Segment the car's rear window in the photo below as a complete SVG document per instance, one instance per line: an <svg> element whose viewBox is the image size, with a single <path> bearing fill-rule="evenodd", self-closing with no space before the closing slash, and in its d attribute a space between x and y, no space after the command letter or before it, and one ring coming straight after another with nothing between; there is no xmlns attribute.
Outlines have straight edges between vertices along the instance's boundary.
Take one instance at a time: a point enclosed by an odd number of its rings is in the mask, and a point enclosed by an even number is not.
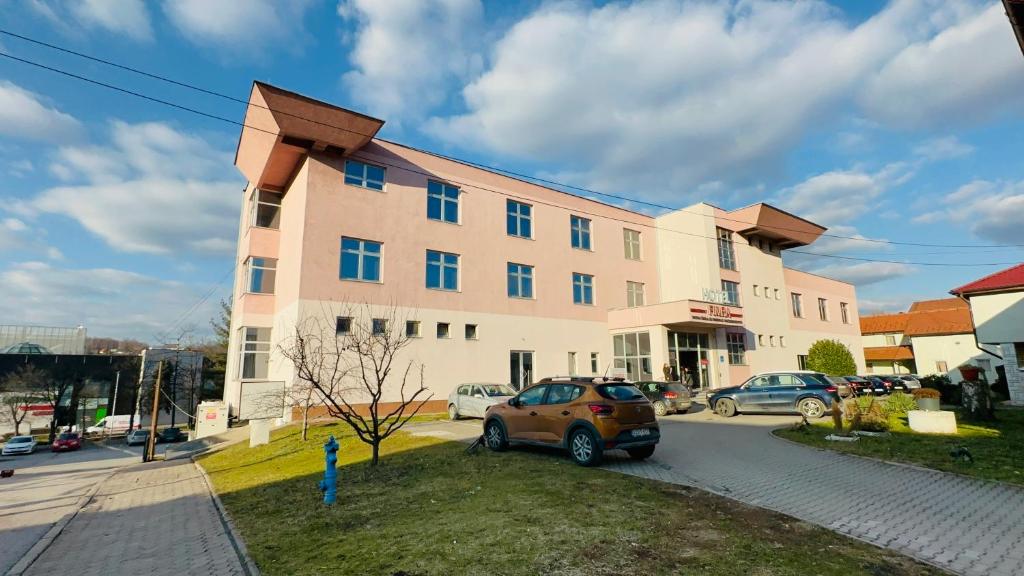
<svg viewBox="0 0 1024 576"><path fill-rule="evenodd" d="M679 383L669 383L665 385L665 389L677 392L682 392L686 391L686 387Z"/></svg>
<svg viewBox="0 0 1024 576"><path fill-rule="evenodd" d="M59 435L59 439L62 440L72 440L77 438L77 435L72 433L63 433Z"/></svg>
<svg viewBox="0 0 1024 576"><path fill-rule="evenodd" d="M507 386L501 385L482 385L481 387L486 395L491 397L498 396L514 396L516 392Z"/></svg>
<svg viewBox="0 0 1024 576"><path fill-rule="evenodd" d="M603 397L614 400L618 400L622 401L639 399L644 398L643 394L634 386L630 384L604 384L596 387L597 393Z"/></svg>
<svg viewBox="0 0 1024 576"><path fill-rule="evenodd" d="M797 374L797 376L807 384L816 385L820 385L829 386L833 383L824 376L819 374Z"/></svg>

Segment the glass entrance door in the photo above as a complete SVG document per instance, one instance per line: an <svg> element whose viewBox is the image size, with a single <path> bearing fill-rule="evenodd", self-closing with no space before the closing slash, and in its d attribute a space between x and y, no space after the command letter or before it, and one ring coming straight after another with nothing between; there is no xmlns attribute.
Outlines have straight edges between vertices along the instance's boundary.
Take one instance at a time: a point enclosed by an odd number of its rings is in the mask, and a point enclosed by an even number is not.
<svg viewBox="0 0 1024 576"><path fill-rule="evenodd" d="M713 386L710 369L709 333L688 333L668 331L669 357L672 370L672 379L681 382L690 381L693 387L705 389Z"/></svg>
<svg viewBox="0 0 1024 576"><path fill-rule="evenodd" d="M510 383L513 388L517 390L521 390L533 383L533 351L516 351L514 350L510 352Z"/></svg>

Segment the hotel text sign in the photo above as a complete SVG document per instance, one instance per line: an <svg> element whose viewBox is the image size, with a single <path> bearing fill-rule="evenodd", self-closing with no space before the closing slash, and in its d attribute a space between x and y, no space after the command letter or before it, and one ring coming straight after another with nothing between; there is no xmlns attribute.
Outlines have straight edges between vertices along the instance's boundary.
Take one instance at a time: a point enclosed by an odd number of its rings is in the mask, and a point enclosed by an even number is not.
<svg viewBox="0 0 1024 576"><path fill-rule="evenodd" d="M738 309L730 306L708 303L702 303L692 302L690 309L691 317L693 320L736 325L742 324L742 312Z"/></svg>
<svg viewBox="0 0 1024 576"><path fill-rule="evenodd" d="M730 303L729 293L723 290L718 290L707 288L703 288L703 301L719 304L726 304Z"/></svg>

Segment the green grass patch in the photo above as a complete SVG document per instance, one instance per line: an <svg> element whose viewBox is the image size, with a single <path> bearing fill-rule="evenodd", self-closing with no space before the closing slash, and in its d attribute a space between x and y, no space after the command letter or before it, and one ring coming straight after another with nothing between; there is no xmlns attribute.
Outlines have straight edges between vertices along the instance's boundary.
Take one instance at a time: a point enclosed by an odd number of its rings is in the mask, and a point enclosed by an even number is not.
<svg viewBox="0 0 1024 576"><path fill-rule="evenodd" d="M442 575L453 574L509 575L734 574L782 575L935 574L939 573L889 551L881 550L791 518L690 489L577 466L560 454L534 450L515 450L498 454L484 450L467 456L464 445L400 432L383 444L381 465L375 470L368 465L369 449L337 424L312 427L309 440L303 444L295 427L275 431L270 444L252 449L243 443L199 459L243 536L250 552L264 574ZM338 504L324 507L315 483L322 477L323 453L321 446L329 433L340 438Z"/></svg>
<svg viewBox="0 0 1024 576"><path fill-rule="evenodd" d="M833 432L832 421L816 421L808 429L783 429L775 432L778 436L812 446L858 455L915 464L939 470L956 472L980 478L1024 485L1024 410L1004 409L996 411L997 421L980 423L963 422L958 413L958 435L918 434L909 429L906 418L891 418L890 436L875 438L863 437L857 442L832 442L825 440L825 436ZM949 453L958 447L965 447L974 459L973 463L955 459Z"/></svg>

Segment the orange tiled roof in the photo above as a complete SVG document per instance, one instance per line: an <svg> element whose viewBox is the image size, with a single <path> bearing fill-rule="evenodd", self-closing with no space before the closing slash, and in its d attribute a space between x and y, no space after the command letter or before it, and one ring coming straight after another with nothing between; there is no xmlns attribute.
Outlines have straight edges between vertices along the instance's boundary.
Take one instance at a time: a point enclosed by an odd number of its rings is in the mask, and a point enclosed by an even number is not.
<svg viewBox="0 0 1024 576"><path fill-rule="evenodd" d="M906 329L908 319L908 315L904 313L898 313L896 314L886 314L870 316L862 316L860 320L861 334L872 334L902 332Z"/></svg>
<svg viewBox="0 0 1024 576"><path fill-rule="evenodd" d="M956 309L944 309L927 312L911 313L905 332L906 336L922 336L972 333L974 328L970 310L966 307Z"/></svg>
<svg viewBox="0 0 1024 576"><path fill-rule="evenodd" d="M886 346L882 347L868 347L864 348L865 361L887 361L910 360L914 359L913 350L908 346Z"/></svg>
<svg viewBox="0 0 1024 576"><path fill-rule="evenodd" d="M921 301L914 302L910 307L909 312L924 312L937 310L956 309L969 309L969 304L959 297Z"/></svg>

